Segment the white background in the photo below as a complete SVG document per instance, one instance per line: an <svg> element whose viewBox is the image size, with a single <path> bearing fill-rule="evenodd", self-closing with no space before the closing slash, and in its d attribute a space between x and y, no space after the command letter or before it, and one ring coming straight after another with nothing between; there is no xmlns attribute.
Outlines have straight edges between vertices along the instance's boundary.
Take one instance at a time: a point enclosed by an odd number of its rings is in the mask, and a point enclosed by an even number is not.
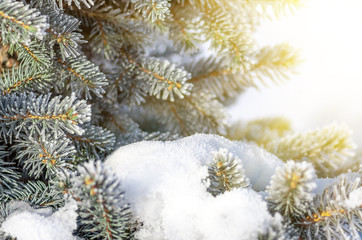
<svg viewBox="0 0 362 240"><path fill-rule="evenodd" d="M332 122L347 123L353 130L353 136L358 145L362 146L362 86L362 0L313 0L308 2L294 13L272 21L264 21L255 36L260 46L277 44L283 42L287 42L299 49L303 62L298 69L299 74L292 76L290 80L278 86L272 84L268 87L261 87L259 91L254 89L247 90L229 110L233 121L240 120L248 120L262 117L283 116L291 120L294 128L298 130L313 129Z"/></svg>

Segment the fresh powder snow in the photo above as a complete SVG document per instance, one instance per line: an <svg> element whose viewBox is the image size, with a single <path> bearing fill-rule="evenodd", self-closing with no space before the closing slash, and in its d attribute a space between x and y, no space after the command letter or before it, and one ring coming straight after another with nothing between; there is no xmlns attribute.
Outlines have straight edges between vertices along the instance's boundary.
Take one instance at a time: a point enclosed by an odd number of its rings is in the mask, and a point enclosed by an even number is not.
<svg viewBox="0 0 362 240"><path fill-rule="evenodd" d="M198 134L175 141L163 142L140 142L119 148L104 162L113 169L121 179L125 193L126 199L130 202L140 229L135 234L137 239L147 240L170 239L174 240L193 239L215 240L226 239L230 240L255 239L258 233L263 233L274 220L267 210L266 203L256 191L264 190L268 184L277 167L284 165L278 158L255 145L243 142L231 141L216 135ZM244 189L236 189L214 197L206 191L207 182L203 181L208 176L208 169L207 165L212 159L212 153L221 148L225 148L235 156L239 158L252 185L252 188Z"/></svg>
<svg viewBox="0 0 362 240"><path fill-rule="evenodd" d="M71 234L76 228L76 219L77 215L76 210L76 205L74 201L71 201L54 213L51 208L34 209L24 202L15 202L10 207L14 210L1 226L1 230L20 240L74 240L77 238Z"/></svg>

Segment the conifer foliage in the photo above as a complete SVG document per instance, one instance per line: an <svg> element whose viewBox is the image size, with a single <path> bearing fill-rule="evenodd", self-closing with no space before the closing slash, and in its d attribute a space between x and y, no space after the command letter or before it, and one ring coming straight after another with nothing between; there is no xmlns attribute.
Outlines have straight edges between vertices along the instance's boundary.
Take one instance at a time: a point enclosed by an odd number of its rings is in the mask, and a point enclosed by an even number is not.
<svg viewBox="0 0 362 240"><path fill-rule="evenodd" d="M278 169L275 175L272 179L268 191L269 195L268 199L270 203L270 208L274 211L280 212L282 215L289 216L293 216L297 213L305 211L307 207L307 203L311 201L313 197L311 193L316 186L313 180L317 177L315 176L314 169L311 164L306 162L296 163L293 161L288 161L286 165L282 169Z"/></svg>
<svg viewBox="0 0 362 240"><path fill-rule="evenodd" d="M228 153L227 149L221 149L217 152L213 152L213 161L209 167L209 175L210 185L208 190L211 194L215 196L220 194L226 191L229 191L236 188L245 188L249 186L248 180L245 176L245 174L239 159L235 158L231 153Z"/></svg>
<svg viewBox="0 0 362 240"><path fill-rule="evenodd" d="M79 235L87 238L120 239L125 239L129 238L129 232L130 213L128 205L124 200L119 180L103 166L100 161L95 162L91 161L83 166L79 166L75 175L71 177L72 185L71 193L76 200L79 206L79 226L77 230Z"/></svg>
<svg viewBox="0 0 362 240"><path fill-rule="evenodd" d="M106 157L120 146L143 140L172 140L199 132L218 134L232 139L254 142L287 162L283 168L277 171L266 191L270 212L281 215L283 220L269 227L268 237L280 240L292 232L303 238L356 239L361 228L361 205L352 205L349 200L361 189L359 173L348 173L337 182L326 188L322 194L314 194L316 177L335 177L349 169L358 169L359 163L354 157L354 146L345 127L334 126L303 134L293 134L289 123L283 119L259 120L232 128L228 127L225 106L247 88L286 79L298 63L297 52L287 44L257 48L252 36L257 23L272 10L277 16L296 5L299 1L279 0L260 1L198 0L17 0L0 0L0 43L1 47L0 104L0 222L5 221L16 201L24 201L35 209L51 207L55 212L71 198L77 203L77 227L73 235L86 239L132 239L135 223L132 213L132 205L126 202L120 180L102 164ZM215 197L233 189L250 187L240 160L225 149L213 153L213 161L209 163L208 191Z"/></svg>

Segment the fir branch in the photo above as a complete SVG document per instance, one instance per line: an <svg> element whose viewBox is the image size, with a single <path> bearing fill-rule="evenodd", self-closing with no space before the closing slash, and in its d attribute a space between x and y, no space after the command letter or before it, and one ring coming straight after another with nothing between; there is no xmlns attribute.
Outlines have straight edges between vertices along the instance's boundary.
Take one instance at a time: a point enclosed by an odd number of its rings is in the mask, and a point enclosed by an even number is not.
<svg viewBox="0 0 362 240"><path fill-rule="evenodd" d="M21 2L10 0L0 0L0 8L1 28L0 27L2 41L6 43L13 44L20 42L25 42L30 39L30 36L33 36L41 40L45 35L45 31L48 27L46 16L40 14L40 13L36 8L32 8L28 5Z"/></svg>
<svg viewBox="0 0 362 240"><path fill-rule="evenodd" d="M289 218L294 218L305 213L308 208L308 204L313 198L312 191L316 186L314 181L316 178L315 171L313 167L310 163L304 162L297 163L293 161L288 161L284 167L276 169L276 174L272 178L270 184L267 188L269 206L272 212L277 212Z"/></svg>
<svg viewBox="0 0 362 240"><path fill-rule="evenodd" d="M140 12L145 19L149 20L153 23L157 21L157 20L162 21L164 21L166 17L170 14L170 9L171 5L170 0L131 0L131 1L134 5L135 10Z"/></svg>
<svg viewBox="0 0 362 240"><path fill-rule="evenodd" d="M167 100L169 98L173 103L174 99L173 94L176 94L180 99L184 98L184 95L190 95L192 85L186 81L191 77L189 73L182 69L177 67L173 64L167 61L161 61L155 58L151 58L142 60L138 67L140 71L136 78L144 81L149 84L147 91L151 96L155 96L158 100L161 96L163 100Z"/></svg>
<svg viewBox="0 0 362 240"><path fill-rule="evenodd" d="M115 135L110 131L101 127L97 126L90 125L86 125L82 127L86 130L82 135L67 135L68 138L72 139L78 153L79 154L85 156L85 158L89 158L89 156L93 156L97 159L102 159L107 154L114 150L114 147L116 139Z"/></svg>
<svg viewBox="0 0 362 240"><path fill-rule="evenodd" d="M94 52L100 54L98 53L103 53L106 59L112 59L119 55L119 50L121 46L122 48L121 39L122 39L117 32L114 31L114 27L110 25L104 23L97 20L97 21L93 23L92 29L90 34L89 37L90 45L94 48Z"/></svg>
<svg viewBox="0 0 362 240"><path fill-rule="evenodd" d="M33 206L42 207L50 207L57 208L64 204L63 197L63 195L59 192L53 191L53 187L50 185L48 185L41 181L30 181L23 185L23 190L21 193L21 197L19 197L15 200L19 200L24 201L29 203Z"/></svg>
<svg viewBox="0 0 362 240"><path fill-rule="evenodd" d="M33 40L26 44L25 43L17 44L17 46L15 50L18 55L18 59L21 61L22 67L29 69L42 69L49 68L52 64L52 62L49 54L48 53L49 49L45 46L44 42L40 42L35 40Z"/></svg>
<svg viewBox="0 0 362 240"><path fill-rule="evenodd" d="M39 70L36 68L21 68L23 67L17 69L13 68L3 73L0 83L0 90L4 96L14 92L40 92L49 91L52 87L51 83L55 75L49 71L43 70Z"/></svg>
<svg viewBox="0 0 362 240"><path fill-rule="evenodd" d="M71 176L72 190L73 196L77 201L79 209L79 215L77 235L91 239L101 238L104 239L127 239L128 235L128 230L130 222L130 214L128 205L125 202L121 188L120 182L117 177L104 167L104 165L99 161L95 163L92 161L83 166L79 166L77 170L77 175Z"/></svg>
<svg viewBox="0 0 362 240"><path fill-rule="evenodd" d="M189 5L182 7L174 4L171 8L171 13L173 18L169 20L170 24L169 33L169 37L174 43L174 47L178 50L183 53L190 54L197 52L199 50L197 45L203 43L202 37L197 30L202 26L199 21L193 17L194 15L189 13L193 13L194 9Z"/></svg>
<svg viewBox="0 0 362 240"><path fill-rule="evenodd" d="M238 65L243 64L247 60L246 55L250 54L253 47L253 43L250 39L251 28L247 21L244 21L240 18L238 23L228 14L224 11L218 7L213 8L208 8L203 11L201 16L203 24L201 30L204 35L206 39L211 39L211 48L219 52L218 54L230 59L232 63L236 63Z"/></svg>
<svg viewBox="0 0 362 240"><path fill-rule="evenodd" d="M132 115L138 122L145 123L141 125L147 128L147 123L153 125L152 131L156 126L163 131L167 131L185 136L198 132L205 133L216 133L222 135L226 135L226 114L221 104L215 99L213 95L205 91L199 91L201 92L196 92L191 95L173 102L148 99L148 100L141 111L145 111L146 114L139 115L139 111L135 111L136 114ZM158 121L159 127L157 124Z"/></svg>
<svg viewBox="0 0 362 240"><path fill-rule="evenodd" d="M114 4L108 4L104 1L100 1L94 5L91 9L85 10L82 9L67 11L81 20L83 28L90 33L87 39L90 45L96 53L102 53L108 59L113 59L120 56L121 49L126 46L133 46L137 48L143 48L149 41L149 35L145 32L145 27L142 22L130 17L129 14L123 12L124 10L114 6Z"/></svg>
<svg viewBox="0 0 362 240"><path fill-rule="evenodd" d="M336 239L360 239L360 235L357 233L362 231L362 210L361 191L362 193L361 179L342 175L337 182L326 188L321 195L317 195L314 199L309 209L304 216L299 217L295 225L299 227L303 237L312 238ZM354 199L353 204L346 204L352 195L357 193L358 195Z"/></svg>
<svg viewBox="0 0 362 240"><path fill-rule="evenodd" d="M81 134L84 130L78 125L90 121L90 106L83 101L76 100L75 96L66 97L61 101L59 96L50 99L50 95L42 95L37 97L35 94L31 93L27 94L23 93L19 95L15 94L0 96L0 133L4 140L4 141L12 143L14 136L18 137L19 133L24 131L30 136L35 133L42 135L45 132L53 132L56 137L64 132Z"/></svg>
<svg viewBox="0 0 362 240"><path fill-rule="evenodd" d="M92 27L94 22L98 22L110 24L110 25L115 27L117 26L119 21L123 14L122 13L121 9L117 8L115 8L112 6L106 4L106 1L99 1L90 9L85 10L83 9L72 9L72 11L68 11L69 14L75 15L76 18L81 20L82 24L83 25L87 27Z"/></svg>
<svg viewBox="0 0 362 240"><path fill-rule="evenodd" d="M20 175L16 170L16 166L15 168L14 163L5 162L4 159L8 154L8 152L4 151L5 147L4 146L0 146L0 199L5 197L10 197L14 195L14 190L15 190L19 188L19 183Z"/></svg>
<svg viewBox="0 0 362 240"><path fill-rule="evenodd" d="M28 181L28 182L20 185L19 188L14 189L12 195L6 195L8 196L1 195L0 199L2 203L6 203L8 204L15 201L23 201L29 203L29 204L38 208L45 207L50 207L57 208L63 204L63 195L59 192L53 191L53 186L48 185L41 181Z"/></svg>
<svg viewBox="0 0 362 240"><path fill-rule="evenodd" d="M249 122L245 125L240 122L238 122L232 126L228 130L228 137L233 140L245 140L254 142L261 146L263 146L272 141L280 138L291 132L291 124L287 119L279 117L274 118L267 118L257 119Z"/></svg>
<svg viewBox="0 0 362 240"><path fill-rule="evenodd" d="M91 93L95 94L97 97L101 98L103 93L105 93L104 86L109 85L105 75L100 71L98 67L88 60L84 56L77 58L68 58L64 62L59 59L58 58L58 62L63 66L64 70L61 77L66 87L77 94L77 96L82 96L83 93L86 99L92 99ZM65 79L70 79L70 83L66 84Z"/></svg>
<svg viewBox="0 0 362 240"><path fill-rule="evenodd" d="M38 179L43 177L46 179L48 179L55 175L62 169L66 168L70 168L70 163L73 159L74 154L76 151L74 147L69 140L63 137L56 139L46 136L44 134L42 135L15 141L15 143L12 147L13 150L16 150L16 158L23 167L24 171L31 177Z"/></svg>
<svg viewBox="0 0 362 240"><path fill-rule="evenodd" d="M57 0L57 1L59 4L60 8L63 8L63 1L67 3L68 6L70 6L74 3L78 9L81 9L81 5L80 3L84 4L87 8L89 8L94 5L94 4L93 0Z"/></svg>
<svg viewBox="0 0 362 240"><path fill-rule="evenodd" d="M13 163L6 162L2 160L0 160L0 174L1 172L0 179L0 191L1 195L11 195L14 190L18 185L17 180L18 182L20 178L20 174L15 171L16 169Z"/></svg>
<svg viewBox="0 0 362 240"><path fill-rule="evenodd" d="M252 58L254 59L255 63L251 65L243 76L243 78L253 81L252 79L257 79L265 85L267 85L264 79L266 77L273 81L275 84L289 78L289 73L295 73L295 69L300 62L298 51L293 48L289 45L284 43L277 45L264 47L257 52L255 54Z"/></svg>
<svg viewBox="0 0 362 240"><path fill-rule="evenodd" d="M252 86L256 86L254 82L247 78L243 78L244 67L240 66L228 66L227 61L222 58L218 59L213 56L207 58L203 58L193 61L185 67L193 76L189 81L193 84L196 91L200 89L205 89L211 92L217 96L222 102L231 97L235 97L239 93L245 89Z"/></svg>
<svg viewBox="0 0 362 240"><path fill-rule="evenodd" d="M80 21L72 16L63 13L60 9L54 8L54 6L49 6L44 8L40 11L49 17L50 28L47 29L48 34L49 38L49 42L50 46L54 46L56 43L59 48L63 60L72 57L76 57L80 55L79 47L81 44L87 42L82 39L84 37L77 31L81 31L79 29Z"/></svg>
<svg viewBox="0 0 362 240"><path fill-rule="evenodd" d="M299 63L298 53L287 44L282 44L274 46L262 48L260 51L249 56L253 63L253 64L236 65L228 63L224 58L216 58L212 56L205 59L200 59L192 62L185 68L194 76L189 81L194 84L194 89L206 89L213 93L222 101L235 97L244 90L250 87L258 88L258 81L267 86L265 78L268 78L275 83L282 81L289 78L289 74Z"/></svg>
<svg viewBox="0 0 362 240"><path fill-rule="evenodd" d="M292 159L296 161L301 161L305 160L311 162L316 170L318 176L326 177L327 176L334 176L339 167L345 163L348 159L348 157L353 157L355 146L350 137L350 130L345 126L331 125L319 130L311 131L306 133L298 134L298 133L275 140L266 144L265 149L271 152L283 160L287 160Z"/></svg>
<svg viewBox="0 0 362 240"><path fill-rule="evenodd" d="M111 0L111 4L106 1L97 1L94 6L90 9L85 10L83 9L72 9L72 11L68 11L66 12L73 15L77 18L81 20L83 26L88 27L92 27L97 22L108 25L114 28L113 30L120 30L123 26L127 29L132 26L127 26L125 19L126 20L130 18L126 17L130 15L126 12L123 11L126 9L121 9L119 5L118 7L115 2Z"/></svg>
<svg viewBox="0 0 362 240"><path fill-rule="evenodd" d="M248 180L245 175L245 173L240 160L225 149L220 149L216 152L213 152L213 159L211 163L209 163L208 170L209 175L207 179L210 180L210 185L207 189L214 197L225 192L226 191L230 191L237 188L246 188L250 185Z"/></svg>

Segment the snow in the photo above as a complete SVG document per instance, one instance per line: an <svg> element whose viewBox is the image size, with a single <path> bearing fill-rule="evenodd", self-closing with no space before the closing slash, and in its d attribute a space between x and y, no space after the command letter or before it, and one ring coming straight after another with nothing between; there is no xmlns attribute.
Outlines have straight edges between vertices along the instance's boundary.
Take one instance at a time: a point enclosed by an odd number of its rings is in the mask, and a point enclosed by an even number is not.
<svg viewBox="0 0 362 240"><path fill-rule="evenodd" d="M136 235L138 239L154 239L154 229L163 230L163 232L157 235L164 237L157 239L208 239L212 240L227 239L255 239L258 233L268 225L271 221L271 216L268 215L265 202L263 202L258 194L249 189L239 189L214 197L205 194L201 191L189 193L172 191L172 188L163 188L160 193L163 199L163 208L159 210L157 215L143 215L140 220L145 221L146 225ZM143 202L147 206L152 206L154 199L150 198ZM154 227L156 219L159 219L156 224L157 228Z"/></svg>
<svg viewBox="0 0 362 240"><path fill-rule="evenodd" d="M10 207L15 210L7 217L5 222L2 225L1 230L20 240L72 240L77 238L71 234L76 227L76 219L77 215L75 211L76 209L76 205L73 201L68 203L57 211L53 213L51 208L34 209L24 202L15 202Z"/></svg>
<svg viewBox="0 0 362 240"><path fill-rule="evenodd" d="M274 219L269 215L265 202L255 190L264 190L276 168L283 164L278 158L255 145L242 142L233 142L222 137L214 135L197 134L176 141L166 142L139 142L121 148L116 151L106 160L105 164L111 167L121 179L125 193L126 199L130 202L138 222L142 222L142 227L135 233L138 239L147 240L170 239L174 240L193 239L207 240L228 239L255 239L257 234L265 231ZM237 189L214 197L206 191L206 187L202 180L208 175L207 162L211 161L213 152L217 151L221 148L225 148L240 160L251 183L253 189Z"/></svg>

